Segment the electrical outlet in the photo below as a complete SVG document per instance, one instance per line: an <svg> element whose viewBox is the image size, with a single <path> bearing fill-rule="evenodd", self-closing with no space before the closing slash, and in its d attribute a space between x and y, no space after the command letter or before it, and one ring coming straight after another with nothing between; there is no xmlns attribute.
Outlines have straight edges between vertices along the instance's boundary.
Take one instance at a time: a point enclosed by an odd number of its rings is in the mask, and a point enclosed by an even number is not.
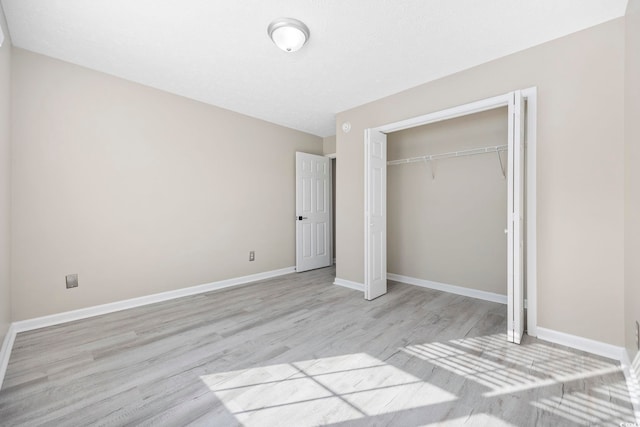
<svg viewBox="0 0 640 427"><path fill-rule="evenodd" d="M249 261L255 261L255 251L250 251L249 254Z"/></svg>
<svg viewBox="0 0 640 427"><path fill-rule="evenodd" d="M69 274L71 275L66 275L66 287L67 289L74 288L78 287L78 274Z"/></svg>
<svg viewBox="0 0 640 427"><path fill-rule="evenodd" d="M637 347L637 349L640 350L640 324L637 320L635 323L636 345Z"/></svg>

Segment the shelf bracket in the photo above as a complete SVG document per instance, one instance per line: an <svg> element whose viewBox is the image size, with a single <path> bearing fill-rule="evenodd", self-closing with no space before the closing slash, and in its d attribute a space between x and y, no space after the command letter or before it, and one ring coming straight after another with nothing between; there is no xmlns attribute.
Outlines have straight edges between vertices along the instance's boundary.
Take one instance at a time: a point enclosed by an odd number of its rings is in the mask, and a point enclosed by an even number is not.
<svg viewBox="0 0 640 427"><path fill-rule="evenodd" d="M499 162L503 179L506 178L506 174L505 169L501 155L499 150L496 150L496 152Z"/></svg>

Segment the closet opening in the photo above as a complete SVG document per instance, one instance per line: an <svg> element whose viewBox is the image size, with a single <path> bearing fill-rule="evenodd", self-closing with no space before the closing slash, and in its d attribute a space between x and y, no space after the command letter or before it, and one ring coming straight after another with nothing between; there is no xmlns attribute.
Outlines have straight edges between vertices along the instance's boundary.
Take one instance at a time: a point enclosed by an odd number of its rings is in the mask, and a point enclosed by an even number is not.
<svg viewBox="0 0 640 427"><path fill-rule="evenodd" d="M507 238L504 232L507 208L507 107L495 109L436 123L424 125L387 134L387 273L387 279L506 304L507 300Z"/></svg>
<svg viewBox="0 0 640 427"><path fill-rule="evenodd" d="M535 336L536 315L535 280L535 145L536 88L531 88L471 103L365 131L365 298L371 300L387 293L387 279L507 304L507 340L519 344L525 327L525 288L528 292L527 327L529 334Z"/></svg>

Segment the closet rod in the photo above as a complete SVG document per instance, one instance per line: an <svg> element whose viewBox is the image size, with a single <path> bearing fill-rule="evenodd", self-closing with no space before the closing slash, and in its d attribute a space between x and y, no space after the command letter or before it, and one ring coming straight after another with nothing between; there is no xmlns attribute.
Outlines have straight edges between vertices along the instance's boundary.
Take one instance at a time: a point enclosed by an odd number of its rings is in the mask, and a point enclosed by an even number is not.
<svg viewBox="0 0 640 427"><path fill-rule="evenodd" d="M505 151L507 150L507 145L502 145L498 146L492 146L474 149L464 150L424 156L388 161L386 165L397 165L410 163L427 161L447 158L467 156L481 154Z"/></svg>

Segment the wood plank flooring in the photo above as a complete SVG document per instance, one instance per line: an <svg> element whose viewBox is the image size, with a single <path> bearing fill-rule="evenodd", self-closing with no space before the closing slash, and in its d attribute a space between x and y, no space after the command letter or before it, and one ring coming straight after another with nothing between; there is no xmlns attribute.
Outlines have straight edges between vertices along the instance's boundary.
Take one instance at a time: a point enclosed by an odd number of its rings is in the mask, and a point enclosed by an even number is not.
<svg viewBox="0 0 640 427"><path fill-rule="evenodd" d="M510 426L616 425L635 421L623 375L615 362L529 338L521 346L505 343L506 306L392 282L388 295L367 303L361 293L332 285L335 269L327 268L161 303L61 325L18 334L0 395L0 426L166 425L171 426L296 426L319 425L346 426L417 426L421 425Z"/></svg>

